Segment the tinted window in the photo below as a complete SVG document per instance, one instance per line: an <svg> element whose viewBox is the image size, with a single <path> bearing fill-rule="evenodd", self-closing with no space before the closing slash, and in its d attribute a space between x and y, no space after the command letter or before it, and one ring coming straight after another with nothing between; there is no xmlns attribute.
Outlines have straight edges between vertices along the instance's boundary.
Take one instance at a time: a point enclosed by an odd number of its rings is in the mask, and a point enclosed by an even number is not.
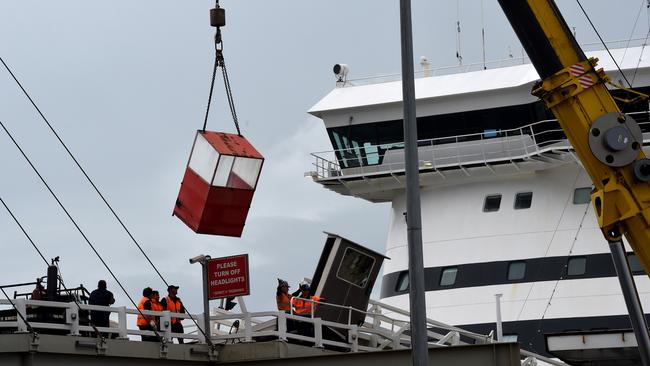
<svg viewBox="0 0 650 366"><path fill-rule="evenodd" d="M514 206L515 209L526 209L531 207L533 193L531 192L523 192L525 193L520 193L516 194Z"/></svg>
<svg viewBox="0 0 650 366"><path fill-rule="evenodd" d="M582 188L577 188L574 190L573 203L574 204L586 204L590 202L590 198L592 188L590 187L580 187Z"/></svg>
<svg viewBox="0 0 650 366"><path fill-rule="evenodd" d="M570 258L568 262L568 267L567 272L568 276L577 276L582 275L586 273L586 258L582 257L577 257L575 258Z"/></svg>
<svg viewBox="0 0 650 366"><path fill-rule="evenodd" d="M521 261L519 262L513 262L509 264L508 269L507 279L510 280L519 280L524 278L525 277L526 267L526 262Z"/></svg>
<svg viewBox="0 0 650 366"><path fill-rule="evenodd" d="M502 196L500 194L496 195L488 195L485 199L483 210L485 212L491 212L498 211L500 207L501 199Z"/></svg>
<svg viewBox="0 0 650 366"><path fill-rule="evenodd" d="M362 288L366 286L375 260L371 257L356 250L351 248L346 248L342 261L337 273L338 277L357 286Z"/></svg>
<svg viewBox="0 0 650 366"><path fill-rule="evenodd" d="M450 286L454 284L455 284L458 270L455 266L454 268L447 268L443 270L441 275L440 282L440 286Z"/></svg>
<svg viewBox="0 0 650 366"><path fill-rule="evenodd" d="M405 291L409 289L409 278L408 273L409 272L405 271L400 273L397 281L395 291L400 292Z"/></svg>
<svg viewBox="0 0 650 366"><path fill-rule="evenodd" d="M507 334L509 335L504 334L502 339L504 343L505 342L508 342L513 343L518 341L518 335L516 334Z"/></svg>
<svg viewBox="0 0 650 366"><path fill-rule="evenodd" d="M644 270L636 255L632 253L633 254L628 254L628 260L631 272L643 272Z"/></svg>

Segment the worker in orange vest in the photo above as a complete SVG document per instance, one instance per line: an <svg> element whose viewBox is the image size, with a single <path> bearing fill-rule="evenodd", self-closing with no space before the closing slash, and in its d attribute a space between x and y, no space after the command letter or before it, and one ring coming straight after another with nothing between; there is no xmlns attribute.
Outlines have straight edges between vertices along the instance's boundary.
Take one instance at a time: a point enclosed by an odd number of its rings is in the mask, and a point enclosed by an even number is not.
<svg viewBox="0 0 650 366"><path fill-rule="evenodd" d="M318 297L312 297L310 285L304 284L300 286L301 294L300 292L300 297L294 297L291 299L295 314L305 316L311 316L312 312L312 308L316 305L314 301L318 301L321 299ZM313 301L307 301L311 299Z"/></svg>
<svg viewBox="0 0 650 366"><path fill-rule="evenodd" d="M140 312L137 317L137 325L140 330L154 331L156 326L154 317L149 315L144 315ZM142 297L138 304L138 309L142 311L143 310L153 310L151 300L153 290L149 287L143 288ZM155 342L158 341L157 336L148 336L142 335L141 337L142 341L151 341Z"/></svg>
<svg viewBox="0 0 650 366"><path fill-rule="evenodd" d="M160 295L159 296L159 291L155 290L153 291L152 292L151 303L151 307L153 311L157 311L160 312L164 311L164 307L163 306L159 301ZM160 316L155 316L156 329L161 330L160 323Z"/></svg>
<svg viewBox="0 0 650 366"><path fill-rule="evenodd" d="M185 309L181 300L177 296L177 292L180 287L173 285L168 285L168 296L162 299L161 303L164 309L174 313L184 313ZM184 333L184 329L180 319L172 317L171 320L171 331L174 333ZM179 345L184 343L183 338L178 338Z"/></svg>
<svg viewBox="0 0 650 366"><path fill-rule="evenodd" d="M287 312L288 313L290 312L291 304L291 300L293 296L297 296L300 290L297 291L292 294L288 292L290 286L287 281L278 278L278 285L276 293L276 301L278 310Z"/></svg>

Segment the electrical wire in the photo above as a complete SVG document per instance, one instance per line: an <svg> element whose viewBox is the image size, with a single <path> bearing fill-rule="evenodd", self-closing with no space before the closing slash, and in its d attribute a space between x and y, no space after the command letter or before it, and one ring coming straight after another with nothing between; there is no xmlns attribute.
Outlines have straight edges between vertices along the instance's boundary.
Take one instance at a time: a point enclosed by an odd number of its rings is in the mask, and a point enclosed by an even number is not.
<svg viewBox="0 0 650 366"><path fill-rule="evenodd" d="M603 39L593 23L591 19L588 15L586 11L580 2L580 0L576 0L577 3L590 24L600 40L612 60L625 81L626 81L629 87L632 88L632 84L630 83L625 75L622 71L616 60L611 53L611 52L605 43Z"/></svg>
<svg viewBox="0 0 650 366"><path fill-rule="evenodd" d="M638 11L637 16L635 20L626 45L625 48L623 55L621 58L621 64L625 58L634 34L639 19L641 14L642 9L644 4L646 4L647 0L641 0L641 5Z"/></svg>
<svg viewBox="0 0 650 366"><path fill-rule="evenodd" d="M160 272L154 264L141 246L121 219L94 182L89 176L85 170L59 135L23 86L3 59L0 56L0 61L35 109L70 157L92 187L130 238L140 251L167 287L169 285Z"/></svg>
<svg viewBox="0 0 650 366"><path fill-rule="evenodd" d="M14 221L34 248L38 254L43 260L48 267L49 263L36 244L32 239L18 219L7 205L4 200L0 196L0 201ZM57 265L58 273L58 278L61 285L66 292L71 293L65 285L60 270ZM89 324L93 329L98 337L103 338L101 334L94 324ZM71 295L72 299L80 310L81 307L76 298Z"/></svg>
<svg viewBox="0 0 650 366"><path fill-rule="evenodd" d="M31 161L6 127L4 123L0 120L0 126L6 133L36 174L60 207L69 219L91 249L95 254L106 269L122 290L129 300L142 316L144 316L139 308L127 291L92 243L83 231L55 193ZM164 338L154 329L153 331L160 340L164 343Z"/></svg>
<svg viewBox="0 0 650 366"><path fill-rule="evenodd" d="M35 109L51 131L89 183L107 207L114 217L154 270L165 285L169 288L169 284L165 279L161 273L125 224L102 193L97 186L84 169L49 121L15 75L4 59L0 56L0 61ZM188 309L187 313L194 324L200 329L197 322ZM29 161L13 138L11 138L14 142L25 158ZM128 294L127 295L136 308L138 308ZM11 136L8 130L2 125L6 133ZM208 339L205 333L201 330L205 338ZM45 182L39 174L42 181Z"/></svg>
<svg viewBox="0 0 650 366"><path fill-rule="evenodd" d="M645 40L644 40L636 67L632 78L632 82L634 82L635 78L636 78L643 55L648 39L650 36L650 3L649 1L647 6L648 24L648 31L646 34Z"/></svg>
<svg viewBox="0 0 650 366"><path fill-rule="evenodd" d="M36 333L34 329L23 315L17 308L15 304L10 298L1 285L0 289L6 298L12 306L16 312L18 317L22 318L21 319L25 324L29 332L35 335L36 335Z"/></svg>

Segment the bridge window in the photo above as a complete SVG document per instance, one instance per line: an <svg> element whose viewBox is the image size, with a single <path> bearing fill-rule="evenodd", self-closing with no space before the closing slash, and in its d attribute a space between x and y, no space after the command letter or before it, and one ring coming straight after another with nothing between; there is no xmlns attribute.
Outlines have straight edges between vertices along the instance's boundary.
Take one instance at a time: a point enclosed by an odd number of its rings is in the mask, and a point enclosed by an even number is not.
<svg viewBox="0 0 650 366"><path fill-rule="evenodd" d="M493 195L488 195L485 199L484 203L483 212L494 212L499 210L502 196L501 194L495 194Z"/></svg>
<svg viewBox="0 0 650 366"><path fill-rule="evenodd" d="M450 268L447 268L443 270L441 275L440 282L440 286L451 286L455 284L456 282L457 275L458 271L458 267L454 267Z"/></svg>
<svg viewBox="0 0 650 366"><path fill-rule="evenodd" d="M507 279L510 280L520 280L524 278L525 277L526 267L526 262L524 261L518 261L516 262L511 262L508 267Z"/></svg>
<svg viewBox="0 0 650 366"><path fill-rule="evenodd" d="M576 205L581 204L586 204L590 202L591 198L591 192L592 188L590 187L580 187L582 188L577 188L574 190L573 203L574 204Z"/></svg>
<svg viewBox="0 0 650 366"><path fill-rule="evenodd" d="M570 258L568 262L567 275L570 276L575 276L584 275L586 272L586 258L584 257L577 257L573 258Z"/></svg>
<svg viewBox="0 0 650 366"><path fill-rule="evenodd" d="M337 272L337 277L356 286L363 288L367 286L373 266L374 266L375 259L352 248L346 248L341 263Z"/></svg>
<svg viewBox="0 0 650 366"><path fill-rule="evenodd" d="M523 193L517 193L515 199L514 208L517 209L527 209L531 207L533 193L531 192L525 192Z"/></svg>

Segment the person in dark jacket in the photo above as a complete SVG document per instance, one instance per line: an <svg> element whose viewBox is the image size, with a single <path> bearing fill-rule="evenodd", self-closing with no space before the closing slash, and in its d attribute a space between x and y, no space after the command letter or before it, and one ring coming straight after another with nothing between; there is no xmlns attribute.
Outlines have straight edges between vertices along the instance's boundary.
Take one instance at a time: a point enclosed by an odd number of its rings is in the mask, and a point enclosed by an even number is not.
<svg viewBox="0 0 650 366"><path fill-rule="evenodd" d="M92 305L108 306L112 305L115 301L113 293L107 290L107 284L105 280L99 280L96 289L92 291L89 298L89 304ZM99 327L109 327L110 325L109 319L110 315L110 312L92 310L90 313L92 325ZM107 336L107 333L102 333L103 338Z"/></svg>

